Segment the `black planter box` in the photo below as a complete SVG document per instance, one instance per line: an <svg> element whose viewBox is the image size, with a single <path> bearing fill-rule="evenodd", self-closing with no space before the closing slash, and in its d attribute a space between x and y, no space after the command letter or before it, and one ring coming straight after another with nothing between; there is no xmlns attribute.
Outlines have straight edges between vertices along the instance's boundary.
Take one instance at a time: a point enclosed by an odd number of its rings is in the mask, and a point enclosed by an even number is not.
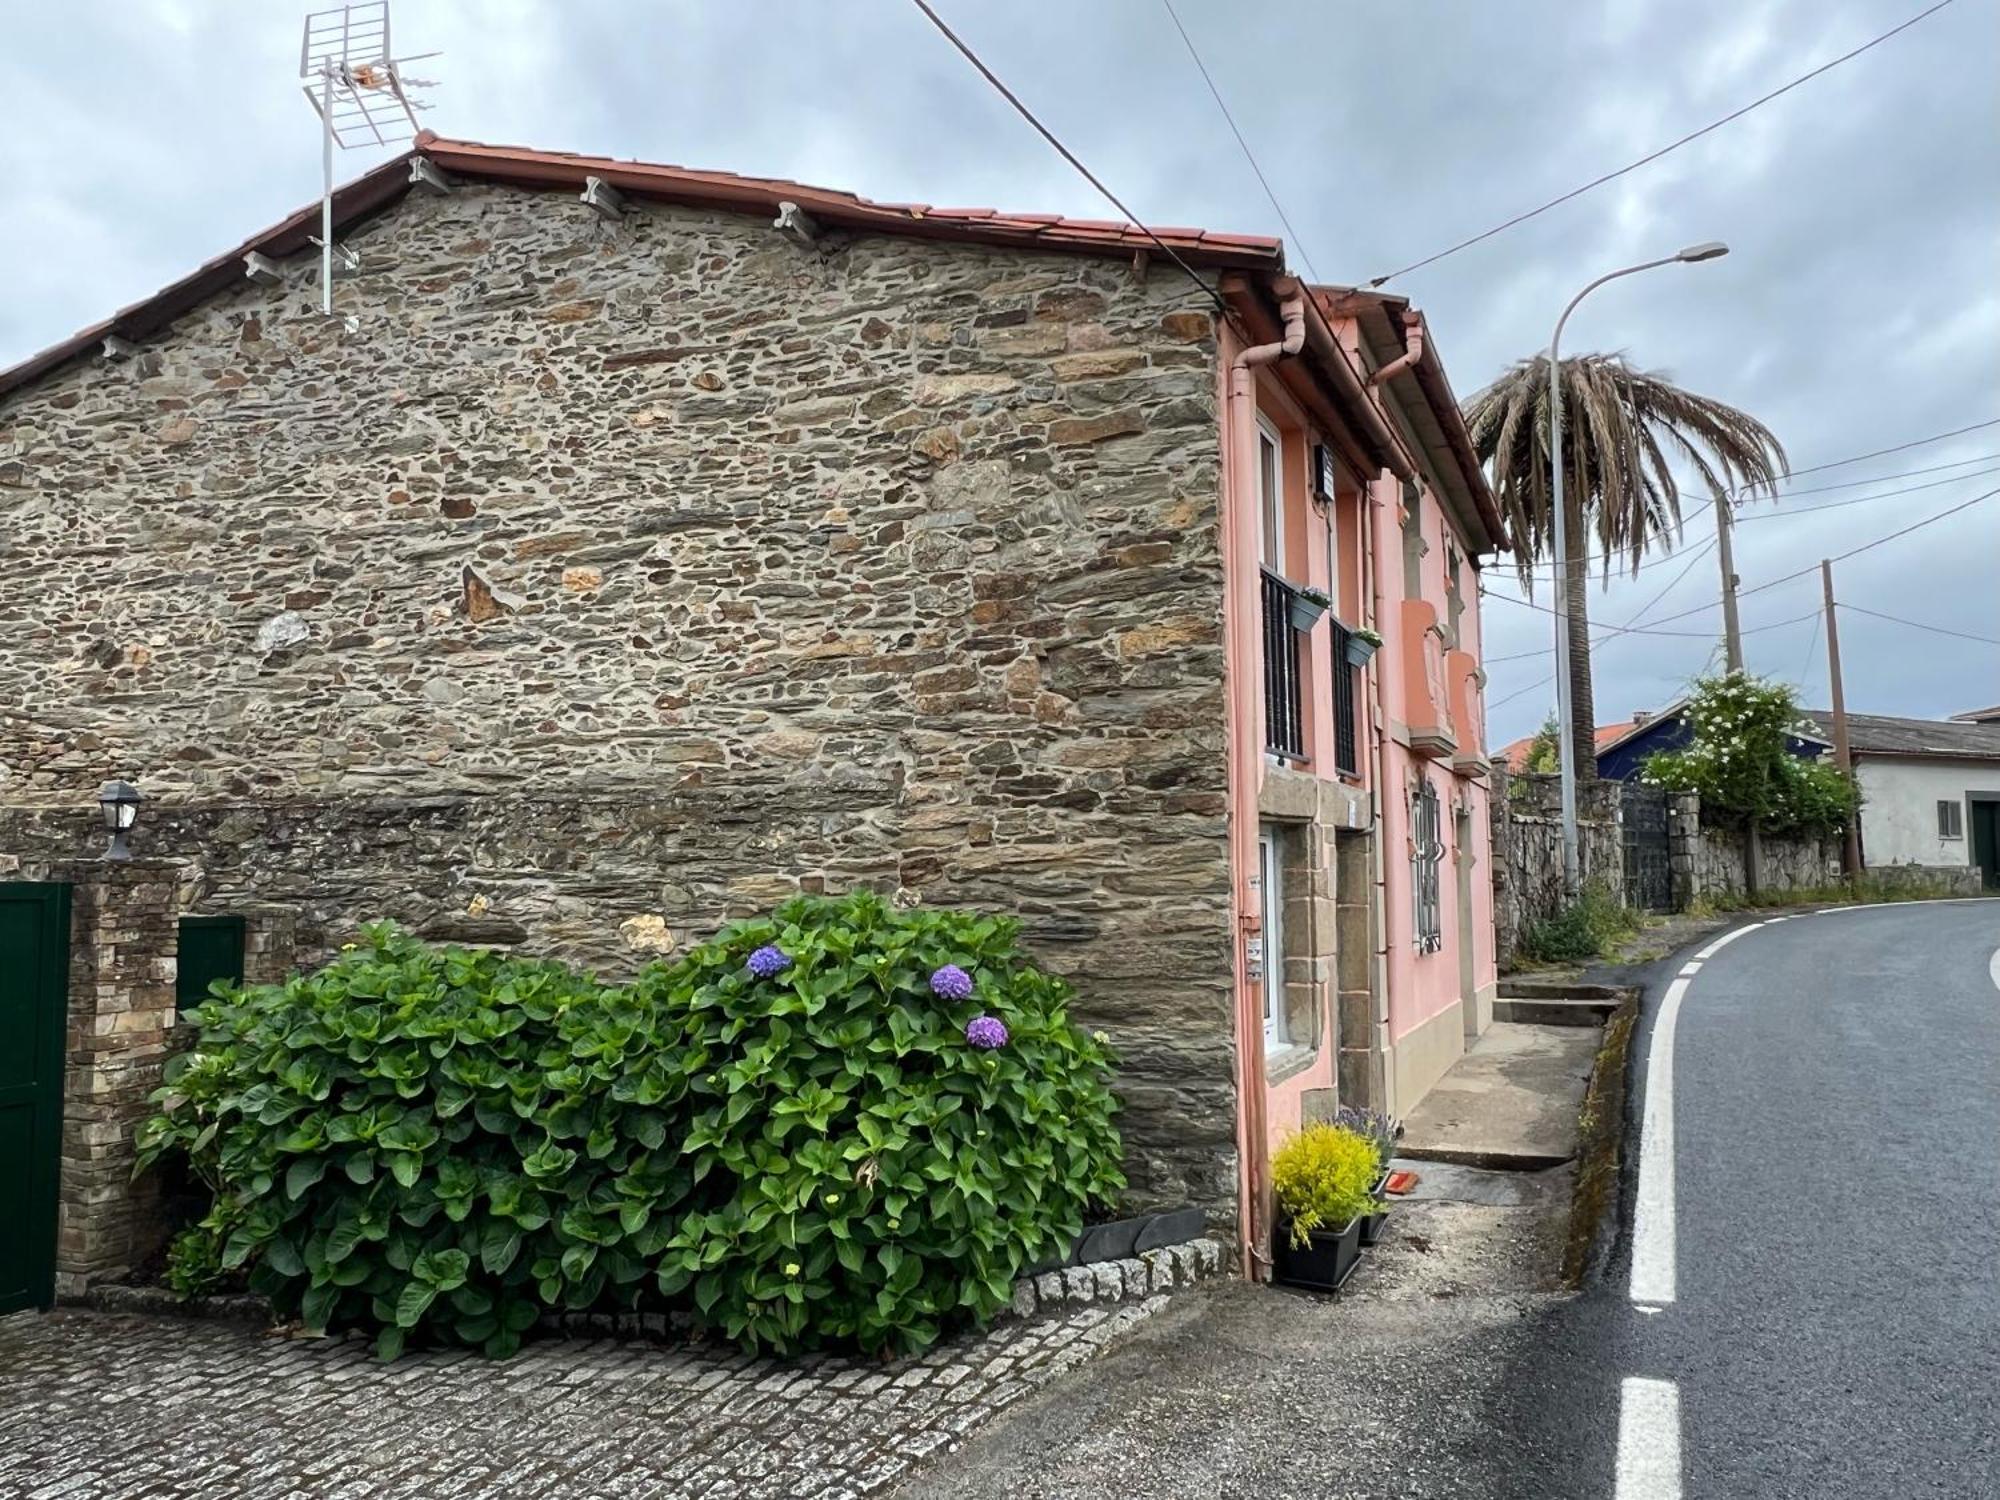
<svg viewBox="0 0 2000 1500"><path fill-rule="evenodd" d="M1376 1201L1377 1210L1363 1216L1361 1222L1360 1244L1364 1247L1371 1247L1379 1241L1389 1216L1390 1206L1386 1193L1388 1173L1384 1171L1370 1188Z"/></svg>
<svg viewBox="0 0 2000 1500"><path fill-rule="evenodd" d="M1362 1219L1358 1217L1338 1231L1312 1231L1305 1247L1293 1245L1290 1224L1280 1221L1273 1238L1273 1275L1275 1280L1286 1285L1331 1292L1338 1291L1358 1265Z"/></svg>

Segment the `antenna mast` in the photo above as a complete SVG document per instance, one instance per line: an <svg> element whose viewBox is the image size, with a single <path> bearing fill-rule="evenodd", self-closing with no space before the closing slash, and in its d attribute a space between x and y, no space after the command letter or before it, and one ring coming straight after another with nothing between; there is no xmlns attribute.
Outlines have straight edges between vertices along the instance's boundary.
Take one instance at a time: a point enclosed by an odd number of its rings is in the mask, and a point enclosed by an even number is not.
<svg viewBox="0 0 2000 1500"><path fill-rule="evenodd" d="M302 41L300 74L302 90L321 120L323 187L320 245L322 262L322 312L331 315L336 262L349 274L358 267L358 255L333 243L334 150L393 145L418 133L417 111L429 107L409 90L435 86L424 80L404 77L404 64L439 55L433 52L400 59L392 57L388 0L366 0L306 15Z"/></svg>

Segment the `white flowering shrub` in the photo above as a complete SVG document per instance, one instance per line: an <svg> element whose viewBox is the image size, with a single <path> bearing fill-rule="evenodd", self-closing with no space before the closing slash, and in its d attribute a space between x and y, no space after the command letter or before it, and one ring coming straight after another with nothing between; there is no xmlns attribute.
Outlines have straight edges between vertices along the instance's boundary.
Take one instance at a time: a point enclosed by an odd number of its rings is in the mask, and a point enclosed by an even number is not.
<svg viewBox="0 0 2000 1500"><path fill-rule="evenodd" d="M1684 749L1657 753L1645 760L1640 779L1672 791L1699 793L1705 817L1749 821L1773 832L1825 833L1842 828L1858 807L1858 791L1832 764L1793 755L1787 742L1796 735L1818 733L1817 727L1802 717L1791 686L1739 672L1698 680L1686 711L1693 738Z"/></svg>

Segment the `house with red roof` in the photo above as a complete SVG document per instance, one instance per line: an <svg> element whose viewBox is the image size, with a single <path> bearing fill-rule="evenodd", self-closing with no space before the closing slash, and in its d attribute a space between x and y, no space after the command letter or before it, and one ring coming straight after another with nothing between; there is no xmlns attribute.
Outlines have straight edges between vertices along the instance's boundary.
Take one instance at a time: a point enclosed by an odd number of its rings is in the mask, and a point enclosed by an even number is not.
<svg viewBox="0 0 2000 1500"><path fill-rule="evenodd" d="M18 1299L120 1273L147 1254L153 1233L130 1145L183 1003L215 977L265 979L320 962L367 920L389 917L434 940L519 946L618 974L797 892L856 888L1007 914L1116 1046L1133 1202L1199 1204L1255 1270L1269 1241L1271 1145L1341 1102L1407 1111L1490 1018L1494 977L1477 575L1503 532L1425 318L1403 298L1303 282L1272 238L871 200L796 183L424 137L332 196L341 267L331 317L321 311L315 204L0 376L0 588L13 624L0 641L0 900L35 962L6 1001L53 1043L24 1089L33 1124L0 1202L35 1241ZM98 790L113 779L140 789L129 862L104 862Z"/></svg>

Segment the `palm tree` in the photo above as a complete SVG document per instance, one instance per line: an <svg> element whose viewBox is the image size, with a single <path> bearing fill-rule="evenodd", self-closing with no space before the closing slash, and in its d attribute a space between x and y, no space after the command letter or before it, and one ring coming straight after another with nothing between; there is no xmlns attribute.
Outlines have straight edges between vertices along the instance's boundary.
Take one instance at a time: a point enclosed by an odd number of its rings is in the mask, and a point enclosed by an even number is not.
<svg viewBox="0 0 2000 1500"><path fill-rule="evenodd" d="M1670 549L1681 528L1680 487L1672 466L1684 461L1708 492L1738 498L1775 493L1776 481L1789 471L1783 447L1763 423L1724 403L1679 388L1660 375L1634 369L1622 355L1586 354L1560 360L1564 412L1566 569L1572 710L1572 746L1579 778L1595 775L1594 716L1586 586L1590 562L1601 561L1607 581L1615 558L1634 569L1655 541ZM1521 576L1532 590L1534 565L1548 557L1553 539L1548 359L1544 356L1521 360L1466 404L1465 417L1476 452L1486 464L1512 539Z"/></svg>

